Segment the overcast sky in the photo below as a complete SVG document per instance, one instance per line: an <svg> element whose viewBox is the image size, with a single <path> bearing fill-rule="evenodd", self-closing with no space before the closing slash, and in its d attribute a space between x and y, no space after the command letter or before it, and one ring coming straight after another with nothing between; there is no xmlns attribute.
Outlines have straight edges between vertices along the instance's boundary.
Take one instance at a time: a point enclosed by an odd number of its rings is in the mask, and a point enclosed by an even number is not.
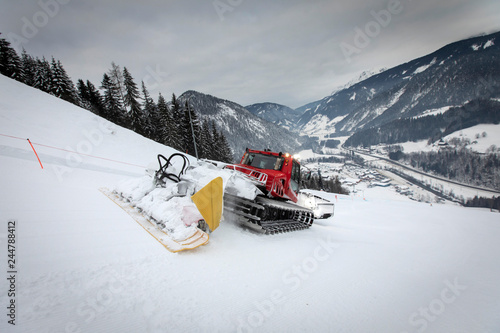
<svg viewBox="0 0 500 333"><path fill-rule="evenodd" d="M0 0L0 33L11 41L19 52L23 46L30 55L60 59L74 81L80 78L91 81L99 87L103 75L111 66L111 62L127 67L138 84L143 80L154 97L160 92L168 98L173 93L179 95L188 90L195 90L245 105L261 102L275 102L295 108L327 96L338 86L344 84L363 71L395 66L432 52L449 43L480 34L500 31L500 0L347 0L343 1L309 0L180 0L176 1L158 0L83 1L79 0Z"/></svg>

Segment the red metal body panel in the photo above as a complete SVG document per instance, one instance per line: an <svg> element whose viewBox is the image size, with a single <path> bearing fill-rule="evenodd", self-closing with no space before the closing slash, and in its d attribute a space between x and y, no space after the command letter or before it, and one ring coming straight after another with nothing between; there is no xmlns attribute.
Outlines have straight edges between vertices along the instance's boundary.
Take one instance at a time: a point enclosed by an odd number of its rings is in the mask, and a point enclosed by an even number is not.
<svg viewBox="0 0 500 333"><path fill-rule="evenodd" d="M285 154L267 151L251 150L247 150L239 163L230 167L251 177L256 179L260 182L267 192L268 196L285 199L297 202L298 184L300 181L300 164L289 154Z"/></svg>

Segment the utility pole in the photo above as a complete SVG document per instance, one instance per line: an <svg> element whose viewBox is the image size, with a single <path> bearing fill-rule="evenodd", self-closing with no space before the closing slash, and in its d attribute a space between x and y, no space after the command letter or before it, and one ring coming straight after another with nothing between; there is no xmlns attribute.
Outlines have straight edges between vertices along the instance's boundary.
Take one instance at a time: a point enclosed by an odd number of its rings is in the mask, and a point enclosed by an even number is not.
<svg viewBox="0 0 500 333"><path fill-rule="evenodd" d="M192 134L195 151L195 155L197 160L198 160L198 156L196 140L194 130L191 114L191 112L189 104L189 99L188 102L188 111L190 122Z"/></svg>

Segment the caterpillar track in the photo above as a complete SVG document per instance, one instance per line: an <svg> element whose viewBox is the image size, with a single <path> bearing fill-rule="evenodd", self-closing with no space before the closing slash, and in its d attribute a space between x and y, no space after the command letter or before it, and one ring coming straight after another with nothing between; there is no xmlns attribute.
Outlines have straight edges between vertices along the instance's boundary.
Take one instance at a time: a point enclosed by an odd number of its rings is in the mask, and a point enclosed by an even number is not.
<svg viewBox="0 0 500 333"><path fill-rule="evenodd" d="M261 196L257 196L255 200L250 200L226 193L224 196L224 209L229 212L238 216L243 223L253 229L268 234L274 234L301 230L309 228L313 223L314 219L313 212L309 209L297 205L292 203L268 198Z"/></svg>

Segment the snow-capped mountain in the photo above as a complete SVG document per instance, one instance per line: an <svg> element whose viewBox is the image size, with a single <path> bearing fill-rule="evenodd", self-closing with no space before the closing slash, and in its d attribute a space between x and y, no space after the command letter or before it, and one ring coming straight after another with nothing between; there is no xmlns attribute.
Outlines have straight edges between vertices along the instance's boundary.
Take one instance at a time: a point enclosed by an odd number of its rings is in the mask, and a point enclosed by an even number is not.
<svg viewBox="0 0 500 333"><path fill-rule="evenodd" d="M387 70L387 68L380 68L382 69L374 70L369 70L361 72L360 74L356 76L347 83L339 86L333 90L331 94L329 95L333 95L340 91L347 89L356 84L360 82L364 81L373 76L377 74L379 74Z"/></svg>
<svg viewBox="0 0 500 333"><path fill-rule="evenodd" d="M297 121L303 113L299 110L295 110L290 108L284 105L273 103L257 103L244 107L253 114L263 119L290 130L294 128Z"/></svg>
<svg viewBox="0 0 500 333"><path fill-rule="evenodd" d="M233 151L236 160L240 159L246 148L263 149L268 148L273 150L294 153L300 145L299 139L299 135L288 131L284 128L267 121L253 114L242 106L234 102L218 98L213 96L190 90L184 93L178 97L179 102L184 106L185 101L189 101L189 105L204 119L215 122L217 128L226 136Z"/></svg>
<svg viewBox="0 0 500 333"><path fill-rule="evenodd" d="M472 100L480 98L500 98L500 32L489 35L476 37L450 44L433 53L385 71L337 92L319 101L311 103L299 109L305 112L298 122L299 130L304 134L318 136L335 133L340 134L351 134L361 129L380 125L396 119L419 116L432 110L448 107L461 106Z"/></svg>

